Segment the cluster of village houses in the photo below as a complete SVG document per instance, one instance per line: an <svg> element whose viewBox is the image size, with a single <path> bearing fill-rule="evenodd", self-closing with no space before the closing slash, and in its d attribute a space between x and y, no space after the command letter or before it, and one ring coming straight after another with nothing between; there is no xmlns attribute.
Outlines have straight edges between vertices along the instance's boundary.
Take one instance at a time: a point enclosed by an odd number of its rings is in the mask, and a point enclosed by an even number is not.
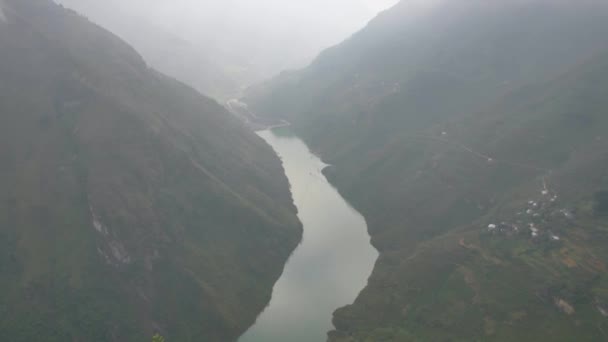
<svg viewBox="0 0 608 342"><path fill-rule="evenodd" d="M513 222L490 223L484 229L489 233L494 235L511 236L519 236L528 238L535 242L539 243L544 242L552 244L558 243L564 238L559 234L572 225L572 223L576 218L574 212L569 209L561 207L558 200L558 195L548 190L545 183L544 188L541 192L541 196L536 200L531 199L524 205L522 210L516 213ZM568 315L572 315L575 311L574 306L569 303L563 298L555 297L554 302L555 306L561 311ZM599 298L595 298L594 305L598 312L604 317L608 317L608 304L603 303Z"/></svg>
<svg viewBox="0 0 608 342"><path fill-rule="evenodd" d="M517 212L515 220L511 222L490 223L487 227L487 231L493 234L512 235L526 235L535 240L546 239L557 242L562 239L558 232L563 225L563 221L572 221L575 217L571 210L564 208L559 208L558 203L558 195L550 191L544 186L539 200L529 200L522 211Z"/></svg>

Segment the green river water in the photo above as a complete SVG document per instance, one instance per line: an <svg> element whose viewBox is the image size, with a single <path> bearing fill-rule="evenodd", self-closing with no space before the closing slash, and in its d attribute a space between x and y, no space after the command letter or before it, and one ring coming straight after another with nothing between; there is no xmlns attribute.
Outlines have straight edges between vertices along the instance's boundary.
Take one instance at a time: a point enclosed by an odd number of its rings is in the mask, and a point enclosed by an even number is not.
<svg viewBox="0 0 608 342"><path fill-rule="evenodd" d="M303 141L289 133L289 128L282 128L272 131L263 131L258 134L271 145L282 160L304 230L303 241L290 258L280 279L275 285L271 302L264 312L259 316L256 324L240 338L239 342L309 342L326 341L327 332L334 328L331 322L333 310L352 303L366 284L378 255L377 251L371 246L364 218L346 202L336 190L325 178L321 172L326 165L316 156L311 153Z"/></svg>

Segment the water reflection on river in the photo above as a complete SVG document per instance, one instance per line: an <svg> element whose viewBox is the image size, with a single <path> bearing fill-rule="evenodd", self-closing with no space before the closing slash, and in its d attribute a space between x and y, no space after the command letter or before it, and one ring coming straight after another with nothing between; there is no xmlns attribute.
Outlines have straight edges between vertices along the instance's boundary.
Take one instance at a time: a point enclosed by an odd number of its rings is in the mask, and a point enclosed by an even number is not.
<svg viewBox="0 0 608 342"><path fill-rule="evenodd" d="M258 319L255 325L241 338L239 342L306 342L325 341L327 332L333 329L331 322L333 310L353 302L357 295L365 285L378 254L370 244L365 219L348 204L326 180L320 171L326 166L319 158L312 154L304 143L298 138L290 134L288 128L282 128L278 130L261 132L258 134L272 146L283 161L287 176L290 182L295 203L299 211L298 215L304 226L304 235L302 243L294 253L286 266L284 273L274 287L271 303Z"/></svg>

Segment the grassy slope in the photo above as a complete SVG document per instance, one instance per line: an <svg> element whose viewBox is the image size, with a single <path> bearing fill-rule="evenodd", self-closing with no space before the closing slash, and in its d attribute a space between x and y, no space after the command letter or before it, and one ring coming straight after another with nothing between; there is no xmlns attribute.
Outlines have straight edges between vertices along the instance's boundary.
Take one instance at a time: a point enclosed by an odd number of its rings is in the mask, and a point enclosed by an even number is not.
<svg viewBox="0 0 608 342"><path fill-rule="evenodd" d="M499 1L484 6L477 2L455 2L427 15L408 20L406 1L377 19L350 40L322 54L310 68L286 76L252 91L247 101L261 115L290 118L299 132L332 166L325 173L367 218L374 245L382 252L369 284L354 305L336 311L334 341L485 340L596 340L605 338L602 331L608 331L598 307L602 307L606 256L603 250L605 222L589 210L592 193L607 186L605 179L608 75L605 55L597 52L607 46L606 4L588 2L574 10L566 1L553 5L541 0L521 6ZM538 218L521 217L530 199L547 202L540 194L544 178L560 200L547 204ZM504 221L522 226L519 234L482 234L488 224ZM543 227L543 238L531 240L528 219ZM568 316L556 307L556 297L572 305L577 313ZM579 212L575 221L564 221L558 210L565 208ZM563 238L558 242L547 241L550 230ZM478 154L492 156L492 163Z"/></svg>
<svg viewBox="0 0 608 342"><path fill-rule="evenodd" d="M8 22L0 22L0 189L0 274L0 330L3 338L15 341L143 341L158 329L170 339L182 341L224 341L236 339L268 302L272 285L279 276L286 259L299 240L301 232L280 162L267 145L230 116L217 103L148 68L132 49L110 34L82 18L44 0L6 0L4 7Z"/></svg>

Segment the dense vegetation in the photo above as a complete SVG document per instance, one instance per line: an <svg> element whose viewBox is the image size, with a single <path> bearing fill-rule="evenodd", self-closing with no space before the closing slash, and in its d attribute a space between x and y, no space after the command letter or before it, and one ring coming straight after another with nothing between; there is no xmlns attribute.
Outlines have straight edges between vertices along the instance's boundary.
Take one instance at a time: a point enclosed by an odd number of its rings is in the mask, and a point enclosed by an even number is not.
<svg viewBox="0 0 608 342"><path fill-rule="evenodd" d="M148 68L137 53L113 35L48 0L2 0L0 4L0 135L0 336L3 341L145 341L158 331L170 341L234 341L252 322L269 301L271 289L302 233L279 159L268 146L212 100Z"/></svg>
<svg viewBox="0 0 608 342"><path fill-rule="evenodd" d="M286 74L250 91L246 100L257 115L292 121L295 130L331 165L324 173L367 218L373 243L382 253L367 286L353 305L338 310L333 318L336 330L329 335L331 341L540 341L596 341L608 338L608 253L608 221L601 214L604 201L600 191L608 186L608 97L608 5L600 1L455 1L444 1L436 7L412 12L406 0L382 15L348 41L323 53L308 69Z"/></svg>
<svg viewBox="0 0 608 342"><path fill-rule="evenodd" d="M604 216L608 216L608 191L600 191L595 194L596 208L595 206L596 213L597 215Z"/></svg>

